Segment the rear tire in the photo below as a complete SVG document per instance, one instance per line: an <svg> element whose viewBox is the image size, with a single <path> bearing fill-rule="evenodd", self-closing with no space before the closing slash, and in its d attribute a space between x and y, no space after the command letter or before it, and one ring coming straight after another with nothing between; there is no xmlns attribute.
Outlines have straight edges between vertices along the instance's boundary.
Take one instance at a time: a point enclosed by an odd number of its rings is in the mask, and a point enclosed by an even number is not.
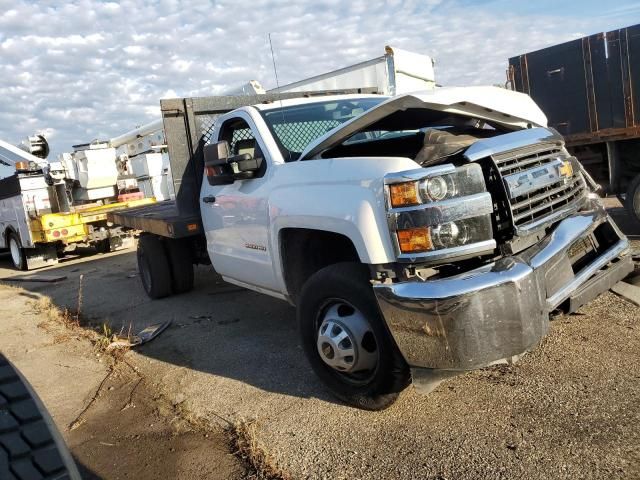
<svg viewBox="0 0 640 480"><path fill-rule="evenodd" d="M172 280L172 290L174 294L185 293L193 289L194 281L194 274L192 254L187 241L174 239L165 242Z"/></svg>
<svg viewBox="0 0 640 480"><path fill-rule="evenodd" d="M317 272L307 281L302 290L297 312L303 349L314 371L336 397L353 406L368 410L382 410L393 404L410 380L408 367L391 336L379 311L376 299L370 284L368 268L361 264L348 262L331 265Z"/></svg>
<svg viewBox="0 0 640 480"><path fill-rule="evenodd" d="M97 253L103 254L110 253L111 251L111 246L110 239L108 238L104 238L106 239L99 240L94 243L94 248L96 249Z"/></svg>
<svg viewBox="0 0 640 480"><path fill-rule="evenodd" d="M171 273L167 254L160 238L154 235L146 234L140 236L137 249L137 259L139 272L144 289L148 296L153 299L157 299L169 296L171 293Z"/></svg>
<svg viewBox="0 0 640 480"><path fill-rule="evenodd" d="M12 262L15 268L22 271L27 270L27 266L26 253L22 247L21 242L18 236L15 232L10 232L8 235L8 243Z"/></svg>
<svg viewBox="0 0 640 480"><path fill-rule="evenodd" d="M628 212L636 222L640 222L640 173L632 180L628 187L626 195L625 206Z"/></svg>

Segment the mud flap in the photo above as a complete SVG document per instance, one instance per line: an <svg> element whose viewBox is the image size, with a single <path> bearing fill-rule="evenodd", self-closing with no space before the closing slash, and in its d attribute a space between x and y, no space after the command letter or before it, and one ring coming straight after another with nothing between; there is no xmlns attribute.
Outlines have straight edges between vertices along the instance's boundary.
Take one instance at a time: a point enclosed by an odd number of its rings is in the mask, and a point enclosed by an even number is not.
<svg viewBox="0 0 640 480"><path fill-rule="evenodd" d="M35 248L28 248L24 249L27 263L27 270L30 270L58 264L58 258L56 246L53 244L48 244L46 245L40 245Z"/></svg>

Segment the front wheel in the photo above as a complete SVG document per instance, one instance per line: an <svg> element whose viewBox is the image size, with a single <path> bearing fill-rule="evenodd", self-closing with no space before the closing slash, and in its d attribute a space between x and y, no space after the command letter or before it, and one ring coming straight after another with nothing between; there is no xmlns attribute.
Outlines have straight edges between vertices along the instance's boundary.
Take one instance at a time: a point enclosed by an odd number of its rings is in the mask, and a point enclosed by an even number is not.
<svg viewBox="0 0 640 480"><path fill-rule="evenodd" d="M97 252L98 253L103 254L110 253L111 251L111 242L109 238L105 238L97 241L94 243L94 247Z"/></svg>
<svg viewBox="0 0 640 480"><path fill-rule="evenodd" d="M8 240L10 253L13 265L18 270L27 270L27 265L26 254L16 233L12 232L8 234Z"/></svg>
<svg viewBox="0 0 640 480"><path fill-rule="evenodd" d="M336 396L350 405L367 410L381 410L393 404L400 393L409 383L409 370L385 325L369 281L369 274L366 266L355 263L339 263L327 267L314 274L306 283L302 290L297 311L298 320L304 351L314 371Z"/></svg>

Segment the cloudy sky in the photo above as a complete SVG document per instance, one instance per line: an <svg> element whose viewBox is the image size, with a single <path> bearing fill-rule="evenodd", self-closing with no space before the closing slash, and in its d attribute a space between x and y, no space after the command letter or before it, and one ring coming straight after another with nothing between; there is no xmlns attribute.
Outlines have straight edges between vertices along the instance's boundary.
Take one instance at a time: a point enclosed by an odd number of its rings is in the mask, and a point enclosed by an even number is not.
<svg viewBox="0 0 640 480"><path fill-rule="evenodd" d="M0 139L16 143L34 132L45 132L55 153L70 149L72 144L111 137L159 117L159 98L212 95L257 78L267 89L275 85L267 35L271 31L281 85L383 54L385 44L433 56L436 60L436 78L443 85L502 84L508 57L586 35L640 23L640 1L563 0L516 1L512 0L350 0L261 0L209 1L145 0L114 2L98 0L50 1L0 0Z"/></svg>

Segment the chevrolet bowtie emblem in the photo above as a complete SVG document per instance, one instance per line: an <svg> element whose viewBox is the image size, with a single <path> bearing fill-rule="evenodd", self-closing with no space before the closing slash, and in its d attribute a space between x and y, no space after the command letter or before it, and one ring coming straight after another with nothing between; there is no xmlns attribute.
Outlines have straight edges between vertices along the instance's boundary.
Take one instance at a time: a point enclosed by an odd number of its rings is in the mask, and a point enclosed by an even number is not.
<svg viewBox="0 0 640 480"><path fill-rule="evenodd" d="M564 161L559 167L558 171L561 177L570 178L573 176L573 167L571 161Z"/></svg>

